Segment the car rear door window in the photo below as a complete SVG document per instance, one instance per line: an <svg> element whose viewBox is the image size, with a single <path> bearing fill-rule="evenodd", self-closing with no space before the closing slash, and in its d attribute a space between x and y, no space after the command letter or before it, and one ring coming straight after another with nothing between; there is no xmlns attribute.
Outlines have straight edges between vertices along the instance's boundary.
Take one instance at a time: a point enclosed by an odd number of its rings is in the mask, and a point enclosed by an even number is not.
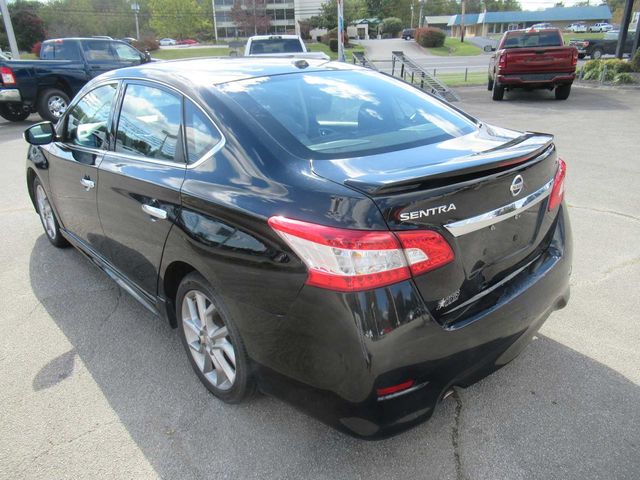
<svg viewBox="0 0 640 480"><path fill-rule="evenodd" d="M165 90L147 85L129 84L126 89L120 113L116 136L115 152L138 155L151 159L176 161L176 150L180 136L182 109L182 100L180 96L169 92Z"/></svg>
<svg viewBox="0 0 640 480"><path fill-rule="evenodd" d="M90 40L82 42L86 58L89 63L95 62L116 61L114 53L110 47L110 42L103 40Z"/></svg>
<svg viewBox="0 0 640 480"><path fill-rule="evenodd" d="M187 144L188 162L192 163L203 157L206 153L212 150L222 139L221 134L204 113L189 100L185 100L185 121Z"/></svg>
<svg viewBox="0 0 640 480"><path fill-rule="evenodd" d="M71 144L90 148L103 149L107 149L107 141L108 121L117 88L117 84L113 83L95 88L86 94L69 112L67 119L66 141Z"/></svg>

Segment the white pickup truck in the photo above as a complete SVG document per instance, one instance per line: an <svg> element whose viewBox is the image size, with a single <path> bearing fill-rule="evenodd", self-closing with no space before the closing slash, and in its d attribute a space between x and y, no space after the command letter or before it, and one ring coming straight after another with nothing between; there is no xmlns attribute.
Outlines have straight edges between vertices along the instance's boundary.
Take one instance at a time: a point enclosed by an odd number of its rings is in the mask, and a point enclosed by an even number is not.
<svg viewBox="0 0 640 480"><path fill-rule="evenodd" d="M295 35L260 35L249 38L245 47L244 56L272 56L304 58L310 58L330 60L329 56L322 52L308 52L304 43L300 37Z"/></svg>

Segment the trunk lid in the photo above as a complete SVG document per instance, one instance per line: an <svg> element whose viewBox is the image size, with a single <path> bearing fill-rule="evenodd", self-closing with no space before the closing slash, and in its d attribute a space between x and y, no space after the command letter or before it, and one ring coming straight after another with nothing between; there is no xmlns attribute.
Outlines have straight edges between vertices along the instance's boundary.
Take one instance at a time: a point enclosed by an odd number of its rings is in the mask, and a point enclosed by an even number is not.
<svg viewBox="0 0 640 480"><path fill-rule="evenodd" d="M415 278L416 284L434 318L448 323L454 316L446 314L466 303L480 302L482 297L533 260L545 249L554 218L547 210L547 201L557 167L556 152L550 135L518 132L484 126L474 133L437 144L372 156L346 159L313 161L313 169L317 175L358 190L372 198L391 230L433 229L441 232L456 253L454 262Z"/></svg>
<svg viewBox="0 0 640 480"><path fill-rule="evenodd" d="M573 47L541 47L537 48L511 49L505 51L506 59L506 65L501 73L524 73L533 72L537 73L570 71L573 67L572 61L573 55Z"/></svg>

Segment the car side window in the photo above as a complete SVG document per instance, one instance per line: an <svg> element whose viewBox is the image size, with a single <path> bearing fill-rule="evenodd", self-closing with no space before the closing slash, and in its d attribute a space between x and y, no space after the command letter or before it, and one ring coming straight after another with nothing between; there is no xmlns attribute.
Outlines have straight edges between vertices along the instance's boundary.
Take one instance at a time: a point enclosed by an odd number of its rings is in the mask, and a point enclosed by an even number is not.
<svg viewBox="0 0 640 480"><path fill-rule="evenodd" d="M118 61L134 64L138 64L141 63L141 57L139 53L133 48L129 46L122 43L113 43L112 45L116 55Z"/></svg>
<svg viewBox="0 0 640 480"><path fill-rule="evenodd" d="M218 130L211 122L204 113L189 100L185 99L185 121L187 144L188 162L193 163L202 157L222 140L222 136Z"/></svg>
<svg viewBox="0 0 640 480"><path fill-rule="evenodd" d="M65 138L66 142L75 145L100 149L107 149L107 133L108 129L107 125L111 109L117 89L117 84L107 84L99 87L87 93L70 111L67 117L67 126Z"/></svg>
<svg viewBox="0 0 640 480"><path fill-rule="evenodd" d="M155 87L136 84L128 84L122 104L117 130L115 151L123 153L138 155L152 159L165 160L175 160L181 124L182 108L181 97Z"/></svg>
<svg viewBox="0 0 640 480"><path fill-rule="evenodd" d="M83 42L83 47L87 61L90 63L109 61L115 61L114 54L110 47L110 42L102 40L89 40Z"/></svg>

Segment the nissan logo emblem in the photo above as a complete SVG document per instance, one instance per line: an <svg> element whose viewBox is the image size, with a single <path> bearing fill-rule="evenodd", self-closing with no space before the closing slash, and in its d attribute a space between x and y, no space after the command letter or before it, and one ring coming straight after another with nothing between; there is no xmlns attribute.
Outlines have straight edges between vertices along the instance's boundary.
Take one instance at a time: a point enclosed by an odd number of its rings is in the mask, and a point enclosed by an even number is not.
<svg viewBox="0 0 640 480"><path fill-rule="evenodd" d="M510 189L511 193L514 197L519 195L523 189L524 185L524 181L522 176L521 175L517 175L513 180L511 184Z"/></svg>

